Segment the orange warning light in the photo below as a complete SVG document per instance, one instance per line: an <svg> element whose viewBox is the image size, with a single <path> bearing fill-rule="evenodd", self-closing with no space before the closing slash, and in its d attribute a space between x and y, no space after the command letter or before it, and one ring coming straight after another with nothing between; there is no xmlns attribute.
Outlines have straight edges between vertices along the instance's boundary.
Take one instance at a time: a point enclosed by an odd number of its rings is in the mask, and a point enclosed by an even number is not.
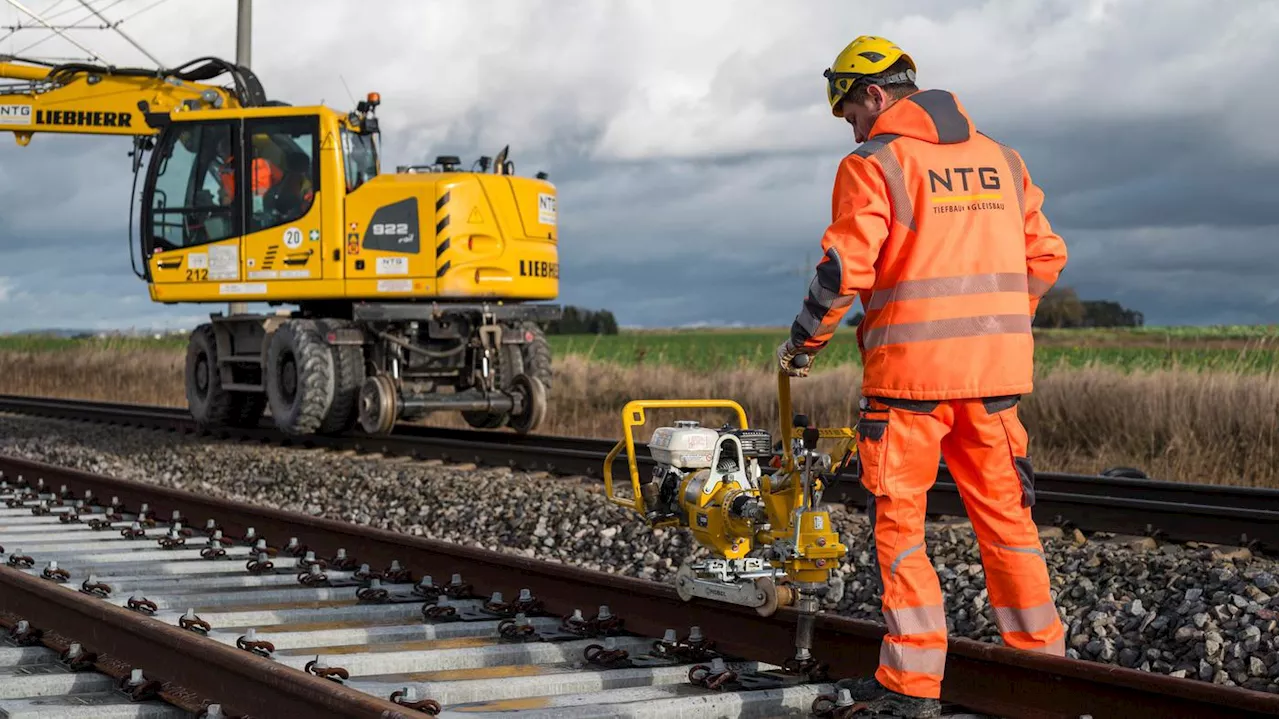
<svg viewBox="0 0 1280 719"><path fill-rule="evenodd" d="M376 92L369 92L367 98L368 102L375 105L380 104L380 94Z"/></svg>

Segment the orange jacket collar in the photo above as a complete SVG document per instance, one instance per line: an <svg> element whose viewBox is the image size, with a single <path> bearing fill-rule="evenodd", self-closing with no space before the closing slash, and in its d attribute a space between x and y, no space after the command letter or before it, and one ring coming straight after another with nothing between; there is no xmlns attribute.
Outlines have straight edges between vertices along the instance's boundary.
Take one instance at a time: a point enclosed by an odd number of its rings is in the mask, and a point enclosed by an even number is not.
<svg viewBox="0 0 1280 719"><path fill-rule="evenodd" d="M887 134L914 138L935 144L954 144L969 140L975 133L974 125L958 99L951 92L940 90L922 90L901 99L878 117L871 130L868 139Z"/></svg>

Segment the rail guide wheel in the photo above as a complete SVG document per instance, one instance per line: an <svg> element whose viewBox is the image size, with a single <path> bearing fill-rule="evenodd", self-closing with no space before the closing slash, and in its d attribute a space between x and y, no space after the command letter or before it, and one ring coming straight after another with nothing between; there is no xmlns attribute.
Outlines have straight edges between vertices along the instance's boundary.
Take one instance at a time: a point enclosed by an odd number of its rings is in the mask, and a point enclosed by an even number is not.
<svg viewBox="0 0 1280 719"><path fill-rule="evenodd" d="M358 402L359 421L363 430L372 435L385 435L392 431L400 410L398 393L392 379L385 375L376 375L367 378L361 387Z"/></svg>
<svg viewBox="0 0 1280 719"><path fill-rule="evenodd" d="M527 434L540 426L546 415L547 409L547 396L545 385L536 377L525 374L518 374L513 379L511 388L508 392L519 396L521 409L519 413L514 412L510 414L506 424L520 434Z"/></svg>

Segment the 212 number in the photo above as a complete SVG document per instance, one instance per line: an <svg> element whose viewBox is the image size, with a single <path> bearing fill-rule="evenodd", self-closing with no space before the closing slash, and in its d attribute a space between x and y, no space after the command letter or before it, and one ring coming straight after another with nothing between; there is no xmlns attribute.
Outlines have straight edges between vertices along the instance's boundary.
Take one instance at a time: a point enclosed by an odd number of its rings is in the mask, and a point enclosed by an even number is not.
<svg viewBox="0 0 1280 719"><path fill-rule="evenodd" d="M186 272L186 281L207 281L208 269L188 269Z"/></svg>

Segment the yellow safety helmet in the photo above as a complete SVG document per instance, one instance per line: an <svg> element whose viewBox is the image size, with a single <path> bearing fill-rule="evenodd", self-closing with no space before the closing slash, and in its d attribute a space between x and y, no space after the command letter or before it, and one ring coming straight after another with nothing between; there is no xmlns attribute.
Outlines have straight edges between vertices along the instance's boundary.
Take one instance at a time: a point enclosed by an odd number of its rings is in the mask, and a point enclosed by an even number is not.
<svg viewBox="0 0 1280 719"><path fill-rule="evenodd" d="M863 35L854 40L842 50L829 68L823 72L827 82L827 96L834 116L842 117L839 106L844 96L858 84L886 84L905 81L914 82L916 70L914 60L892 41L876 36ZM890 77L881 75L897 61L905 58L910 67L907 71Z"/></svg>

